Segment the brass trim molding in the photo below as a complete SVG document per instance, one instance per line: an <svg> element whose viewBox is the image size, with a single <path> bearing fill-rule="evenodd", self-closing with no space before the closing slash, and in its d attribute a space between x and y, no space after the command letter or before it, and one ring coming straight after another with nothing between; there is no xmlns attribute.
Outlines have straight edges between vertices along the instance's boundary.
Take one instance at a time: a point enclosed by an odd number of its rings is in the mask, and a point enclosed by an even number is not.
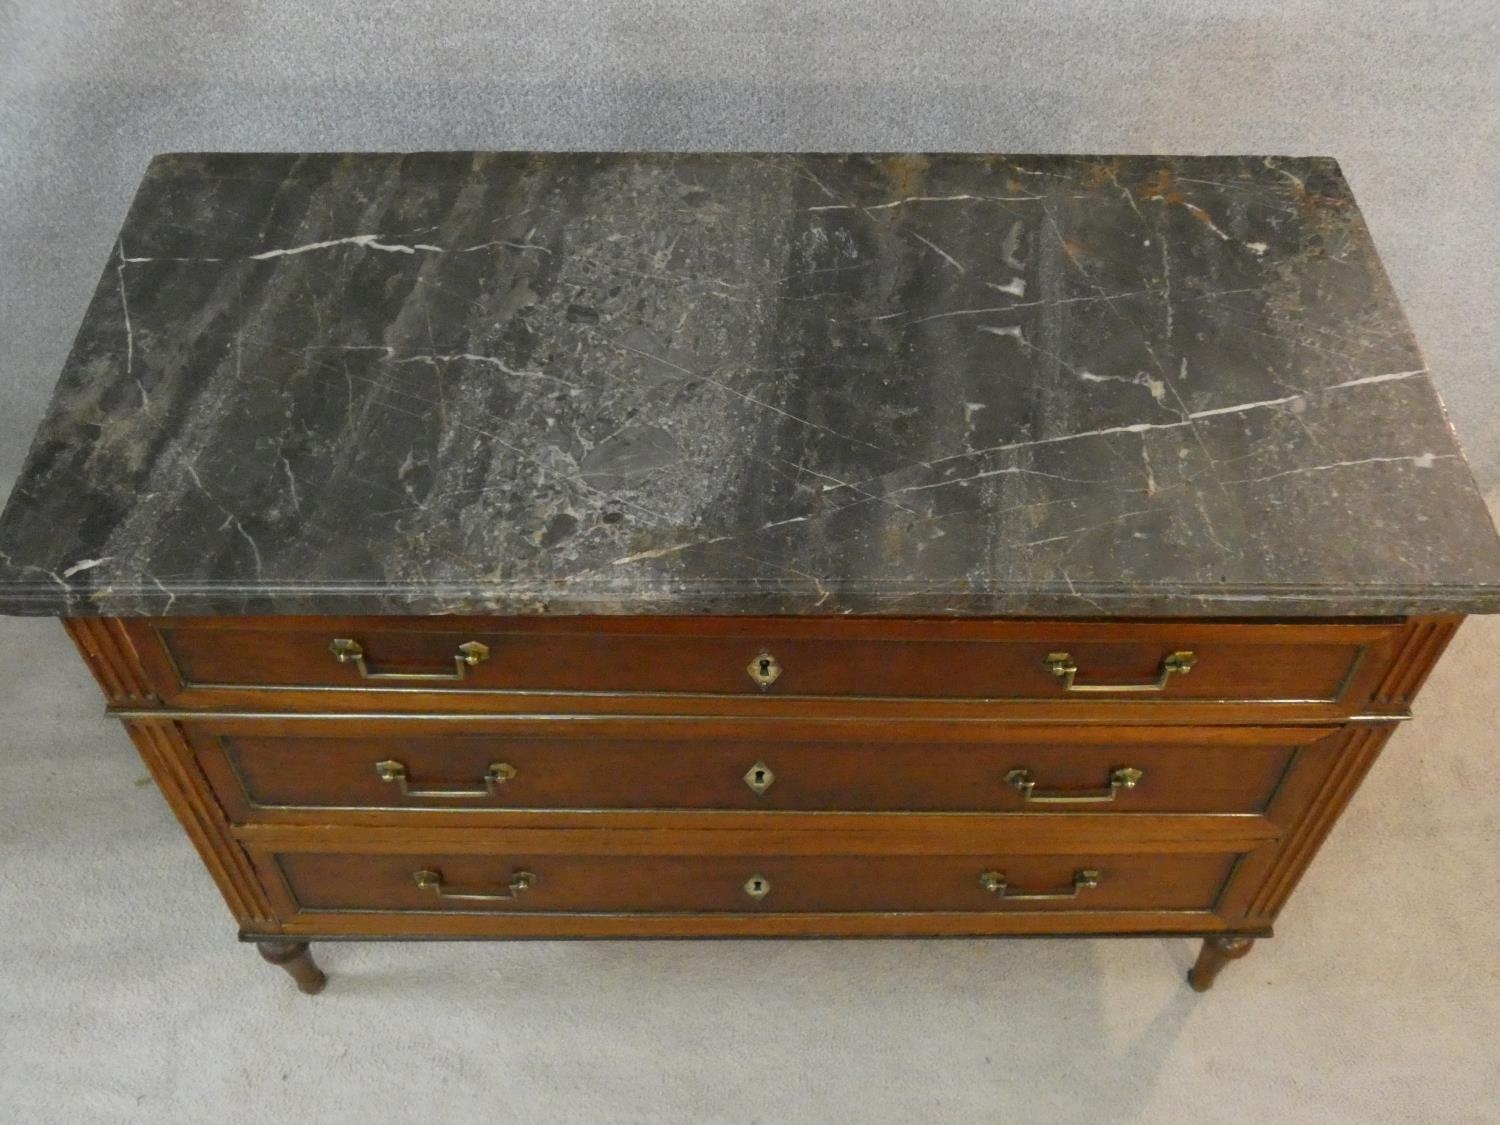
<svg viewBox="0 0 1500 1125"><path fill-rule="evenodd" d="M404 711L312 711L109 707L105 714L118 719L210 720L214 719L259 720L357 720L523 721L552 720L563 721L634 720L647 721L743 718L808 723L849 723L874 724L911 721L911 716L815 716L776 714L701 714L674 712L510 712L506 713L420 710ZM1123 721L1117 716L1106 717L1046 718L1035 716L972 716L958 715L922 716L925 721L961 724L998 724L1055 726L1183 725L1176 721L1155 720L1149 716L1170 701L1150 704L1151 712L1142 712L1143 722ZM1352 723L1404 722L1413 717L1408 709L1396 713L1337 716L1250 719L1221 724L1209 721L1189 722L1188 726L1336 726ZM1189 702L1207 705L1304 705L1328 702L1321 700L1195 700ZM1057 700L1026 699L1011 702L1045 705L1056 704ZM933 702L929 700L890 700L894 702Z"/></svg>

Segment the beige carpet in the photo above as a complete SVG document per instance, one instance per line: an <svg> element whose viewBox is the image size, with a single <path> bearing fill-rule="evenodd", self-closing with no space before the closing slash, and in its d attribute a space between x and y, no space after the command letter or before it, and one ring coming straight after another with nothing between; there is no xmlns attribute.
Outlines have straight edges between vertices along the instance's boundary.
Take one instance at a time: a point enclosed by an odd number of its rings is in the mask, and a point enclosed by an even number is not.
<svg viewBox="0 0 1500 1125"><path fill-rule="evenodd" d="M1500 975L1495 954L1500 917L1500 819L1493 796L1500 707L1493 687L1500 618L1468 621L1422 698L1418 720L1399 731L1277 926L1280 934L1225 971L1214 991L1199 997L1182 982L1195 950L1187 940L321 945L330 987L312 999L237 943L224 906L119 728L102 718L97 694L54 621L0 623L6 680L0 783L0 1102L0 1118L30 1125L52 1122L577 1122L895 1123L934 1122L1495 1122L1500 1119Z"/></svg>

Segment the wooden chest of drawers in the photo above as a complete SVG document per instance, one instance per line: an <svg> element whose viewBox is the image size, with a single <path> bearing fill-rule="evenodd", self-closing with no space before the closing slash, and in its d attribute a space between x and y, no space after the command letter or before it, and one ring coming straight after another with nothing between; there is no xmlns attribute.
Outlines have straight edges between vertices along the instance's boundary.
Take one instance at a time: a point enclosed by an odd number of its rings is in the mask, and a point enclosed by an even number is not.
<svg viewBox="0 0 1500 1125"><path fill-rule="evenodd" d="M1146 621L577 617L566 619L72 619L70 631L219 881L245 935L275 955L313 938L1079 934L1194 934L1208 938L1192 982L1206 989L1223 960L1263 934L1457 625L1457 617L1283 624ZM302 952L303 983L322 983Z"/></svg>
<svg viewBox="0 0 1500 1125"><path fill-rule="evenodd" d="M1500 543L1339 168L1327 158L431 153L425 155L165 154L150 166L0 524L0 612L60 616L250 941L314 992L313 939L1103 934L1202 937L1195 988L1264 935L1465 614L1500 611Z"/></svg>

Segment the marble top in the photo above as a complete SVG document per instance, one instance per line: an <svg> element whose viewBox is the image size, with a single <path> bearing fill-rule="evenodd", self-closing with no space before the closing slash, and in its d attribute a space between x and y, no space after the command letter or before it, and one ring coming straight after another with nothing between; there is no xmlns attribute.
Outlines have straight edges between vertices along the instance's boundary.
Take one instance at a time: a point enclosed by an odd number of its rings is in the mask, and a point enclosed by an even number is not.
<svg viewBox="0 0 1500 1125"><path fill-rule="evenodd" d="M151 162L0 525L0 611L23 614L586 612L1335 615L1500 610L1500 544L1341 171L1327 158L445 153L439 154L170 154Z"/></svg>

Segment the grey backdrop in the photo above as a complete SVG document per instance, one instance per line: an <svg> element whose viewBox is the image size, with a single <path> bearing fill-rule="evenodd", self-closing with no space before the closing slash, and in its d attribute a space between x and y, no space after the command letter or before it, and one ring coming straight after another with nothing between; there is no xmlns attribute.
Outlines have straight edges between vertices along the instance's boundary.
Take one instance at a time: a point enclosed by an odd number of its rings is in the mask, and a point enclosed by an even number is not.
<svg viewBox="0 0 1500 1125"><path fill-rule="evenodd" d="M1224 1121L1493 1121L1500 990L1493 973L1500 821L1486 795L1500 700L1468 675L1500 645L1500 617L1471 623L1319 859L1270 941L1200 998L1182 986L1188 942L554 944L324 947L331 988L312 1002L242 948L207 877L52 621L0 622L0 943L10 967L0 990L0 1101L29 1122L466 1120L603 1122ZM1082 0L869 2L274 0L0 0L0 488L8 490L147 156L169 149L742 148L1331 153L1342 160L1492 505L1500 479L1500 309L1500 43L1495 0L1441 3Z"/></svg>

